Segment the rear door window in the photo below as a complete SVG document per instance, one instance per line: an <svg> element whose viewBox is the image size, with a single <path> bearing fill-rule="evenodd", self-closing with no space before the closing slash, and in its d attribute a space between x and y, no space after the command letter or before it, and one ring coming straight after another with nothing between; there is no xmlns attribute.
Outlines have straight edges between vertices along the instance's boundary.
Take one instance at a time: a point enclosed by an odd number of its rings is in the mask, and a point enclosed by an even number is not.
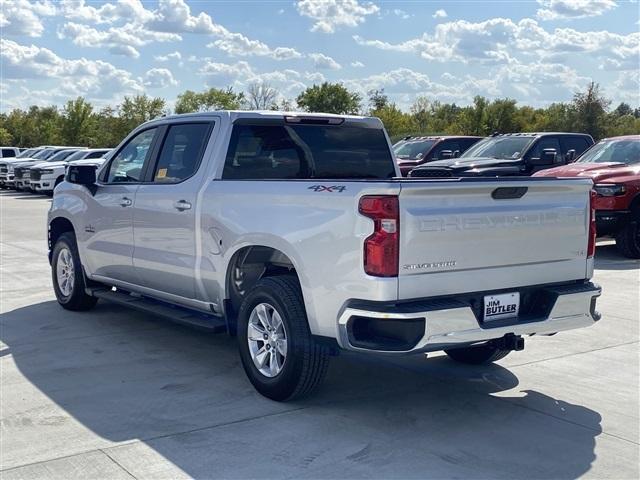
<svg viewBox="0 0 640 480"><path fill-rule="evenodd" d="M159 156L152 180L156 183L178 183L192 176L197 170L205 150L212 126L210 122L199 123L177 124L169 126Z"/></svg>
<svg viewBox="0 0 640 480"><path fill-rule="evenodd" d="M561 138L561 143L563 147L563 154L566 155L569 150L575 150L576 154L575 155L576 158L584 152L590 145L586 138L582 137L574 136L566 136Z"/></svg>
<svg viewBox="0 0 640 480"><path fill-rule="evenodd" d="M15 151L12 149L2 149L2 158L16 157L15 156Z"/></svg>
<svg viewBox="0 0 640 480"><path fill-rule="evenodd" d="M445 140L438 143L429 155L429 159L435 160L442 159L442 151L450 151L452 155L457 149L461 154L463 150L461 144L458 140Z"/></svg>
<svg viewBox="0 0 640 480"><path fill-rule="evenodd" d="M300 179L319 178L323 179L374 178L392 178L395 174L394 162L383 130L358 126L328 125L299 125L276 124L272 125L234 125L223 173L223 179Z"/></svg>

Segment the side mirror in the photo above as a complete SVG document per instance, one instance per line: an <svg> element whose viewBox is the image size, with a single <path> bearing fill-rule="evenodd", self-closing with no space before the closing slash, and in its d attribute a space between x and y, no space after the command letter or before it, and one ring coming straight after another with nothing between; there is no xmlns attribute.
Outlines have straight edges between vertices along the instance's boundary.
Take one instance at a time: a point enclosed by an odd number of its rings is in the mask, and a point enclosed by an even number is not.
<svg viewBox="0 0 640 480"><path fill-rule="evenodd" d="M455 150L453 153L453 158L459 158L461 154L460 150Z"/></svg>
<svg viewBox="0 0 640 480"><path fill-rule="evenodd" d="M574 161L576 157L576 153L575 149L572 149L568 150L565 157L566 161L566 163L570 163Z"/></svg>
<svg viewBox="0 0 640 480"><path fill-rule="evenodd" d="M69 165L66 172L65 178L66 182L86 186L93 194L96 186L96 167L93 165Z"/></svg>
<svg viewBox="0 0 640 480"><path fill-rule="evenodd" d="M439 159L447 159L454 158L454 156L453 151L449 150L442 150L440 153Z"/></svg>
<svg viewBox="0 0 640 480"><path fill-rule="evenodd" d="M556 149L552 148L548 148L543 150L539 158L532 157L530 160L531 165L538 166L546 166L555 164L557 154Z"/></svg>

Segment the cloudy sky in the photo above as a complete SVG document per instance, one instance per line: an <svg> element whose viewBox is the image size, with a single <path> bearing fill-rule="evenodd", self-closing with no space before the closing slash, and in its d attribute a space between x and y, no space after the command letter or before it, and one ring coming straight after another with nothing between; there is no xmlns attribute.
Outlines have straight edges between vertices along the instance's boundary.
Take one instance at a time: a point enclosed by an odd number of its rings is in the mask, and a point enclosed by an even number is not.
<svg viewBox="0 0 640 480"><path fill-rule="evenodd" d="M613 102L626 101L637 107L640 103L640 5L635 1L597 0L431 1L302 0L298 1L111 0L107 2L90 0L0 0L1 56L0 89L2 110L34 104L60 104L81 94L99 106L120 101L124 95L143 93L166 98L171 105L180 91L229 86L241 91L252 83L266 81L288 98L294 98L303 88L322 81L339 81L359 92L382 88L405 109L417 95L467 105L475 95L516 98L521 103L539 106L569 99L592 79L600 83Z"/></svg>

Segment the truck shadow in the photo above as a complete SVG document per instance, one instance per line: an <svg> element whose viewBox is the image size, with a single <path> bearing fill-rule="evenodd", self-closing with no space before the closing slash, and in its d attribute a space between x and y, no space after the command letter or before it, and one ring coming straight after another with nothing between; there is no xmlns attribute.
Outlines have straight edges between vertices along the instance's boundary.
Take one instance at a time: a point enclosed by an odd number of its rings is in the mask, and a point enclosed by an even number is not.
<svg viewBox="0 0 640 480"><path fill-rule="evenodd" d="M594 268L600 270L629 270L640 269L640 259L633 259L623 256L618 250L614 243L601 243L597 244Z"/></svg>
<svg viewBox="0 0 640 480"><path fill-rule="evenodd" d="M2 460L3 469L100 448L135 475L137 471L148 477L165 478L183 475L197 478L352 477L391 478L435 477L440 478L578 478L589 470L594 459L595 438L601 433L601 416L595 411L532 390L503 393L518 386L518 378L504 367L464 368L442 357L429 360L413 357L394 361L346 354L334 359L325 383L316 396L304 401L281 404L260 397L247 381L237 355L235 340L224 335L212 336L101 302L92 313L66 312L50 301L13 310L1 316L3 376Z"/></svg>

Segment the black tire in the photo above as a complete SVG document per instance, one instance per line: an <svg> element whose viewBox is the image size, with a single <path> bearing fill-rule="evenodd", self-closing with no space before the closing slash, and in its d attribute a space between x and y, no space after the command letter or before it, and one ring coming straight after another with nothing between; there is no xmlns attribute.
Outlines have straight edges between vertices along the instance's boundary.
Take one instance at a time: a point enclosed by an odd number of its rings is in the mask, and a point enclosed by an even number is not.
<svg viewBox="0 0 640 480"><path fill-rule="evenodd" d="M632 220L625 225L615 236L616 245L620 253L626 257L636 259L640 258L640 226L638 220Z"/></svg>
<svg viewBox="0 0 640 480"><path fill-rule="evenodd" d="M87 295L85 291L85 280L83 271L78 252L76 240L74 234L70 232L64 232L57 240L53 249L52 256L52 279L55 293L58 303L64 308L68 310L77 311L87 310L92 308L96 305L98 298ZM74 275L71 283L71 289L67 294L63 293L64 288L59 283L57 271L59 262L61 262L61 251L66 249L70 254L70 261L72 262Z"/></svg>
<svg viewBox="0 0 640 480"><path fill-rule="evenodd" d="M301 290L297 278L290 275L284 275L264 278L258 281L246 295L239 309L237 335L242 364L249 379L258 392L268 398L278 401L294 400L310 394L318 387L325 376L328 367L329 353L326 348L316 343L310 333ZM248 337L249 320L254 308L262 303L267 303L277 311L286 329L287 343L287 354L280 372L272 377L265 376L255 365L250 352Z"/></svg>
<svg viewBox="0 0 640 480"><path fill-rule="evenodd" d="M452 359L458 362L473 365L479 365L488 364L499 360L507 356L511 351L500 349L490 343L480 345L446 350L445 353Z"/></svg>

